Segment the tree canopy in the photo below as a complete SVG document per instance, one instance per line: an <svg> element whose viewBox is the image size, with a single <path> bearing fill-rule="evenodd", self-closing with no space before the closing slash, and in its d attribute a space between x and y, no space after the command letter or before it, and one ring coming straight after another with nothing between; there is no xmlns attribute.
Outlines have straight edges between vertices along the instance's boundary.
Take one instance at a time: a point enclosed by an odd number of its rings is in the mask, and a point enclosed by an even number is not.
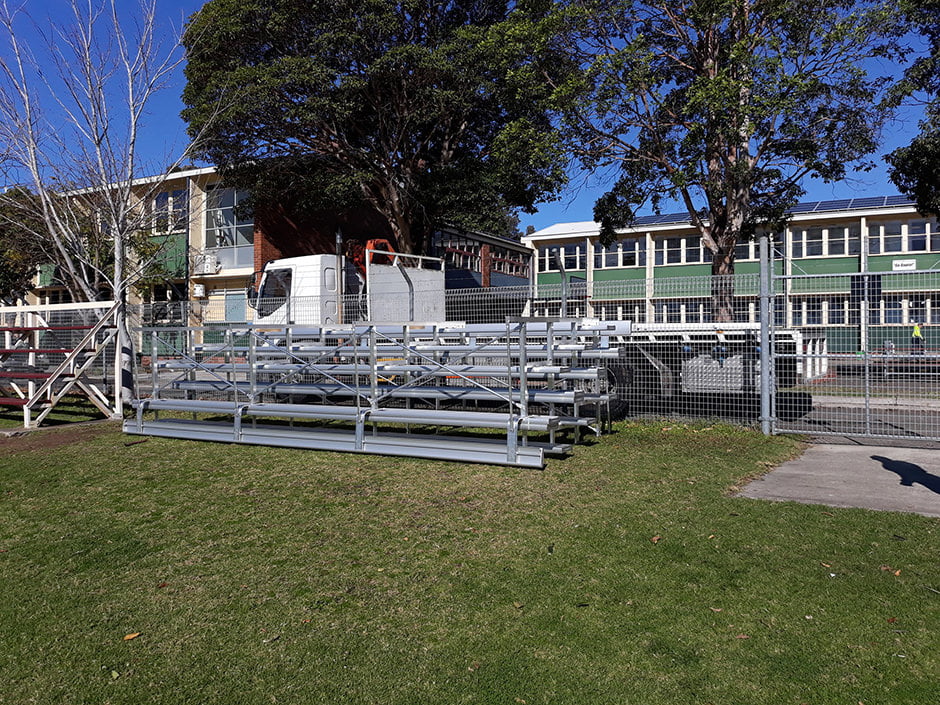
<svg viewBox="0 0 940 705"><path fill-rule="evenodd" d="M891 10L864 0L649 0L571 0L564 11L578 38L572 42L586 71L580 83L569 84L573 91L587 91L591 98L576 102L567 117L568 129L587 168L616 167L617 183L596 203L595 214L607 242L645 205L657 209L664 200L681 203L712 257L714 314L719 321L732 316L730 275L734 272L734 244L762 227L774 229L784 224L787 211L804 192L802 184L807 176L832 181L844 178L848 170L876 148L884 113L875 107L888 80L866 74L866 60L890 53L889 37L895 27Z"/></svg>
<svg viewBox="0 0 940 705"><path fill-rule="evenodd" d="M907 0L903 5L908 27L923 36L927 43L927 51L908 68L898 92L901 96L919 93L927 97L924 119L920 122L920 132L907 146L897 149L887 156L891 178L900 191L913 199L922 213L940 214L940 0Z"/></svg>
<svg viewBox="0 0 940 705"><path fill-rule="evenodd" d="M13 302L29 289L37 266L46 262L47 258L43 252L42 241L36 234L42 232L42 225L33 208L34 197L26 189L19 188L8 191L4 200L0 201L0 300Z"/></svg>
<svg viewBox="0 0 940 705"><path fill-rule="evenodd" d="M309 212L367 204L383 215L403 251L420 252L430 229L442 223L489 230L505 227L515 209L531 211L537 201L551 197L564 182L565 154L546 108L552 89L545 78L561 71L566 63L551 51L542 31L552 4L544 0L514 3L491 0L404 0L210 0L188 25L184 40L189 50L183 115L194 134L201 132L201 153L219 166L228 184L251 190L255 206L289 203L293 208Z"/></svg>

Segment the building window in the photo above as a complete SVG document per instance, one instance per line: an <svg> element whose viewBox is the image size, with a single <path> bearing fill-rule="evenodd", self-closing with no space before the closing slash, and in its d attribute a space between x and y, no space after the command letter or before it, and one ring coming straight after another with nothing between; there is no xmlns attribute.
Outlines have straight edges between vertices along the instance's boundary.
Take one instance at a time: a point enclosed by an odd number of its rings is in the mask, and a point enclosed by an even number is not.
<svg viewBox="0 0 940 705"><path fill-rule="evenodd" d="M669 264L681 264L682 260L683 238L678 237L666 238L655 241L655 245L656 257L655 261L656 265Z"/></svg>
<svg viewBox="0 0 940 705"><path fill-rule="evenodd" d="M538 262L537 271L552 271L557 269L554 259L553 252L555 248L548 246L540 246L538 250Z"/></svg>
<svg viewBox="0 0 940 705"><path fill-rule="evenodd" d="M772 235L773 258L779 260L786 259L786 233L777 233Z"/></svg>
<svg viewBox="0 0 940 705"><path fill-rule="evenodd" d="M922 252L928 250L927 230L927 221L923 219L910 221L908 224L908 251L915 252Z"/></svg>
<svg viewBox="0 0 940 705"><path fill-rule="evenodd" d="M214 251L222 268L252 267L254 263L254 229L253 220L237 214L237 206L246 199L247 193L229 188L216 186L210 189L207 194L206 221L206 248Z"/></svg>
<svg viewBox="0 0 940 705"><path fill-rule="evenodd" d="M861 234L860 226L854 225L847 228L848 242L848 255L857 255L861 254Z"/></svg>
<svg viewBox="0 0 940 705"><path fill-rule="evenodd" d="M736 243L734 250L735 255L734 256L735 261L741 261L751 259L751 242L744 240Z"/></svg>
<svg viewBox="0 0 940 705"><path fill-rule="evenodd" d="M846 244L845 239L846 229L843 227L833 227L827 229L826 234L828 253L831 256L837 256L844 255L846 250Z"/></svg>
<svg viewBox="0 0 940 705"><path fill-rule="evenodd" d="M619 266L619 253L620 243L613 243L606 248L598 242L594 246L594 264L595 268L615 268Z"/></svg>
<svg viewBox="0 0 940 705"><path fill-rule="evenodd" d="M869 254L880 254L881 252L880 225L871 225L868 227L869 249Z"/></svg>
<svg viewBox="0 0 940 705"><path fill-rule="evenodd" d="M753 322L752 313L754 309L753 305L753 300L742 297L734 297L733 302L733 320L736 322Z"/></svg>
<svg viewBox="0 0 940 705"><path fill-rule="evenodd" d="M664 301L657 306L658 314L655 321L662 323L682 323L682 304L678 301Z"/></svg>
<svg viewBox="0 0 940 705"><path fill-rule="evenodd" d="M812 228L803 231L804 243L804 256L808 257L815 256L819 256L823 255L823 233L822 228Z"/></svg>
<svg viewBox="0 0 940 705"><path fill-rule="evenodd" d="M899 221L890 221L884 225L884 246L883 251L886 253L895 253L903 251L902 236L902 223Z"/></svg>
<svg viewBox="0 0 940 705"><path fill-rule="evenodd" d="M927 318L927 299L923 296L912 296L908 302L908 323L919 322L925 322Z"/></svg>
<svg viewBox="0 0 940 705"><path fill-rule="evenodd" d="M188 231L189 215L189 204L188 191L184 189L177 189L158 193L153 200L153 222L152 229L155 234L167 234Z"/></svg>
<svg viewBox="0 0 940 705"><path fill-rule="evenodd" d="M884 302L884 324L903 324L903 313L902 298L899 296L887 296Z"/></svg>
<svg viewBox="0 0 940 705"><path fill-rule="evenodd" d="M791 325L795 327L803 326L803 309L804 301L797 299L795 300L791 300L790 304L791 308Z"/></svg>
<svg viewBox="0 0 940 705"><path fill-rule="evenodd" d="M645 240L634 238L635 239L624 240L621 242L622 266L627 267L632 267L645 266L646 260Z"/></svg>
<svg viewBox="0 0 940 705"><path fill-rule="evenodd" d="M803 257L803 231L792 231L790 236L791 244L791 258L798 259Z"/></svg>
<svg viewBox="0 0 940 705"><path fill-rule="evenodd" d="M700 263L706 261L705 256L705 252L701 241L701 237L697 236L690 236L685 239L685 259L686 263Z"/></svg>
<svg viewBox="0 0 940 705"><path fill-rule="evenodd" d="M812 298L807 300L806 305L806 311L805 324L811 326L815 325L816 326L822 325L823 321L822 310L822 299Z"/></svg>
<svg viewBox="0 0 940 705"><path fill-rule="evenodd" d="M828 318L827 323L831 325L841 325L845 323L845 313L846 299L839 297L837 298L833 298L828 301L827 318Z"/></svg>
<svg viewBox="0 0 940 705"><path fill-rule="evenodd" d="M564 246L562 251L563 255L564 270L569 271L581 269L581 247L575 244L569 244Z"/></svg>

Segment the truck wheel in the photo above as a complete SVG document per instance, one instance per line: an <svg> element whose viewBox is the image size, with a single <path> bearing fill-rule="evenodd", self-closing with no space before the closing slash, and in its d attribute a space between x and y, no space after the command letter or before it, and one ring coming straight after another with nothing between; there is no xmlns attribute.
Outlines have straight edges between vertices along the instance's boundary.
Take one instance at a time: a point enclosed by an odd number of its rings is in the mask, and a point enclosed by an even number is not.
<svg viewBox="0 0 940 705"><path fill-rule="evenodd" d="M611 419L618 420L625 418L630 412L631 407L629 397L634 382L633 375L633 368L622 364L614 364L606 366L608 388L614 395L610 402Z"/></svg>

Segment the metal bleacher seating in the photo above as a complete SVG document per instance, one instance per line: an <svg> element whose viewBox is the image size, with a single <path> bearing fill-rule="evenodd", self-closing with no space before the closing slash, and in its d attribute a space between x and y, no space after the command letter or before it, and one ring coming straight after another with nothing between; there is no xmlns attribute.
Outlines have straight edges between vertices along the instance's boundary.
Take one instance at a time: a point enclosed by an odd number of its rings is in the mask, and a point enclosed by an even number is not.
<svg viewBox="0 0 940 705"><path fill-rule="evenodd" d="M599 434L608 426L611 392L606 386L605 360L619 358L618 337L629 334L629 324L567 319L510 319L504 325L450 323L352 324L347 326L263 328L247 325L227 328L141 329L151 348L148 358L150 394L135 400L136 416L124 423L125 432L183 438L541 467L546 454L565 454L586 430ZM499 429L499 433L468 434L467 429Z"/></svg>

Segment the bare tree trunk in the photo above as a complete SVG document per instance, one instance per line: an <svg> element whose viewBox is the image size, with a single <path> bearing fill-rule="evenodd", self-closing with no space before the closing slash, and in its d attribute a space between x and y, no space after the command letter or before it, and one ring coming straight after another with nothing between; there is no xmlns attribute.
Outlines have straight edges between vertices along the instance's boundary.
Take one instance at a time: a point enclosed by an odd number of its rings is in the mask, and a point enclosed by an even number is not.
<svg viewBox="0 0 940 705"><path fill-rule="evenodd" d="M711 273L711 288L713 321L718 322L734 322L734 248L719 247L718 253L713 253Z"/></svg>

